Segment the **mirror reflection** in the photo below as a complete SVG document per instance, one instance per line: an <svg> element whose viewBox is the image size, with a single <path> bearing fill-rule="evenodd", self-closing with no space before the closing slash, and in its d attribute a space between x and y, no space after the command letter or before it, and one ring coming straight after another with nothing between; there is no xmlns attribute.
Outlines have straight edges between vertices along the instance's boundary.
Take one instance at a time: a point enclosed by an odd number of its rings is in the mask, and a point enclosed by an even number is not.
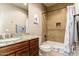
<svg viewBox="0 0 79 59"><path fill-rule="evenodd" d="M28 10L27 7L27 3L3 3L5 4L0 4L0 37L2 40L3 36L3 35L8 34L10 34L10 36L12 36L11 34L19 33L25 33L26 31L26 21L28 20L27 13L28 13L27 10ZM9 35L4 36L8 38L9 36Z"/></svg>

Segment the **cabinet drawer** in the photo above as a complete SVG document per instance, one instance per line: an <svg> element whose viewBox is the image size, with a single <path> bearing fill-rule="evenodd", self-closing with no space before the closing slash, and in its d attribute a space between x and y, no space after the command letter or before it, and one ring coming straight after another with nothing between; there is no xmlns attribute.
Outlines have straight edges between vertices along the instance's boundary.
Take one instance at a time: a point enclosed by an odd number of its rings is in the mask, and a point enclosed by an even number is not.
<svg viewBox="0 0 79 59"><path fill-rule="evenodd" d="M30 40L30 47L37 46L38 46L39 42L38 44L38 38Z"/></svg>
<svg viewBox="0 0 79 59"><path fill-rule="evenodd" d="M16 52L16 56L29 56L29 48L25 48L25 49L20 50Z"/></svg>
<svg viewBox="0 0 79 59"><path fill-rule="evenodd" d="M23 49L21 48L27 47L25 48L29 47L29 41L25 41L27 42L22 42L14 44L1 48L0 49L0 55L5 55L10 54L17 51L18 50Z"/></svg>

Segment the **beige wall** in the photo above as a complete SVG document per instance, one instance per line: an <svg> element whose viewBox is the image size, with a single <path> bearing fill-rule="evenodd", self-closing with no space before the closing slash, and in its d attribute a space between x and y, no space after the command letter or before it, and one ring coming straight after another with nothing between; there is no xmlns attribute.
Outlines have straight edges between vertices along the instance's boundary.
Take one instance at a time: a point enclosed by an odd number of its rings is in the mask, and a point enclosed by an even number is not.
<svg viewBox="0 0 79 59"><path fill-rule="evenodd" d="M6 4L0 4L0 33L4 33L6 29L8 29L10 33L15 33L16 31L16 24L23 25L26 23L27 17L27 13L23 10L19 8L12 5Z"/></svg>
<svg viewBox="0 0 79 59"><path fill-rule="evenodd" d="M28 4L29 16L29 24L28 28L29 26L28 30L29 34L31 34L36 35L40 37L40 41L41 43L42 35L42 24L43 18L42 13L44 12L44 8L42 4L38 3L40 4L30 3ZM34 24L34 15L37 15L39 20L39 23L38 24Z"/></svg>
<svg viewBox="0 0 79 59"><path fill-rule="evenodd" d="M43 18L42 25L42 35L43 41L42 39L43 42L47 40L46 33L47 35L47 24L46 15L48 14L43 14Z"/></svg>
<svg viewBox="0 0 79 59"><path fill-rule="evenodd" d="M65 32L66 20L66 8L60 8L62 7L66 7L66 5L61 5L61 4L55 7L53 7L47 10L55 10L51 12L48 12L47 17L47 40L59 42L64 42L64 36ZM56 25L57 22L60 22L61 23L61 27L57 28ZM58 6L58 10L57 8Z"/></svg>

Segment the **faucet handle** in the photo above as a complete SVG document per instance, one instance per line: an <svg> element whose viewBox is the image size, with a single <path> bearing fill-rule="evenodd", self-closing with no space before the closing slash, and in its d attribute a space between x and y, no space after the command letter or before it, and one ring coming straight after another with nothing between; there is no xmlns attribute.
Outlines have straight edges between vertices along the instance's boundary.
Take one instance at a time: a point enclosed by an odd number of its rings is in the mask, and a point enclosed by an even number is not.
<svg viewBox="0 0 79 59"><path fill-rule="evenodd" d="M5 38L6 33L3 33L2 36L4 40Z"/></svg>
<svg viewBox="0 0 79 59"><path fill-rule="evenodd" d="M0 35L0 39L3 39L3 37L4 36Z"/></svg>

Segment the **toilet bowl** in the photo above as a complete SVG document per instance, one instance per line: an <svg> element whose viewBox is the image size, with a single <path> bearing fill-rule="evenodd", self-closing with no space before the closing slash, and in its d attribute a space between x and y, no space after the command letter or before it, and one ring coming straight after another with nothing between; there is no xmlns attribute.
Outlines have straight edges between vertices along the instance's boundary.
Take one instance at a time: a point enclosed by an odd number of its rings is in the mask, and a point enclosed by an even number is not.
<svg viewBox="0 0 79 59"><path fill-rule="evenodd" d="M40 45L40 50L45 51L43 52L47 52L51 51L51 46L49 45L47 45L43 44L45 45Z"/></svg>
<svg viewBox="0 0 79 59"><path fill-rule="evenodd" d="M40 45L39 49L40 47L40 54L43 56L48 56L49 54L48 53L52 51L51 48L51 46L46 44L42 44L44 45Z"/></svg>

